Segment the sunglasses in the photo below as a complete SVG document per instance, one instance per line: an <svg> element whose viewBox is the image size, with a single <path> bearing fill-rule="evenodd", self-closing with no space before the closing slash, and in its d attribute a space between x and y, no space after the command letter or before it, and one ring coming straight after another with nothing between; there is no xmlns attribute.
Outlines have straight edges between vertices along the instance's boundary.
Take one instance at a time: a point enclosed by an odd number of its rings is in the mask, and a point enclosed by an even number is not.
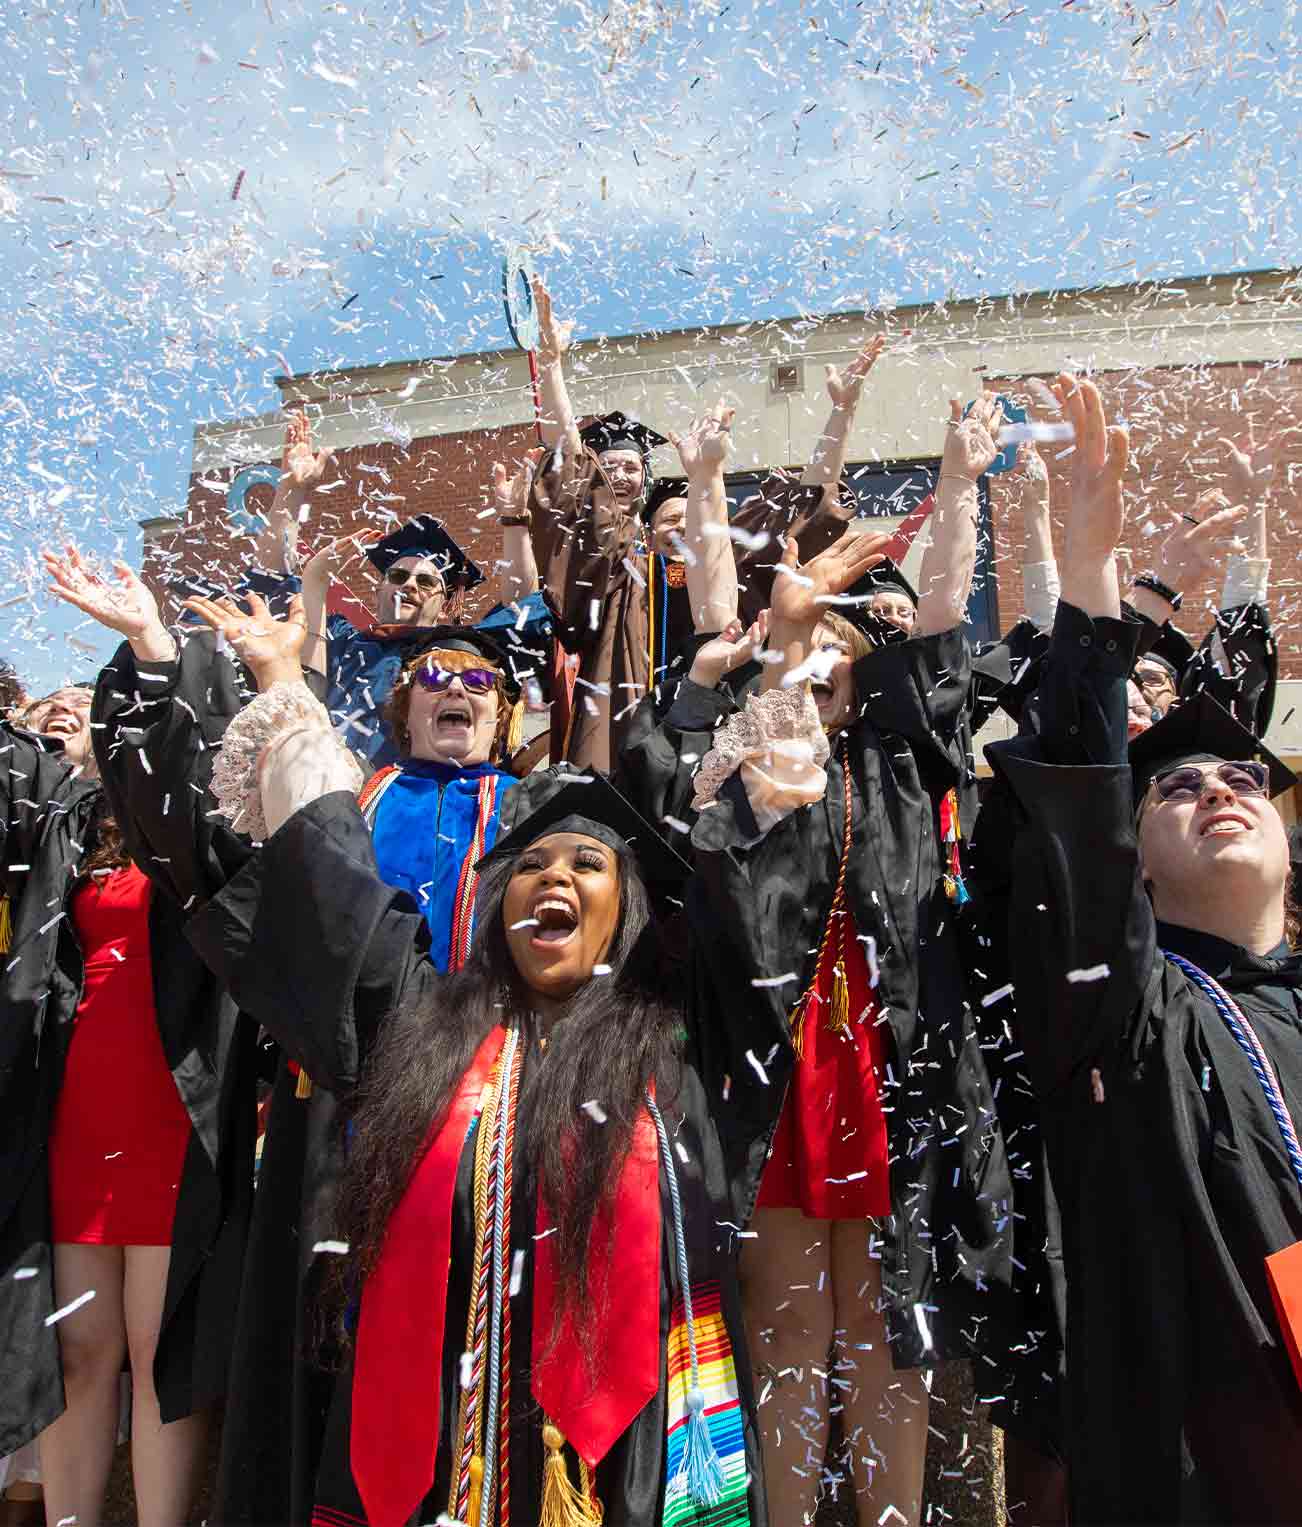
<svg viewBox="0 0 1302 1527"><path fill-rule="evenodd" d="M1265 764L1257 761L1223 762L1206 772L1193 765L1182 766L1156 777L1153 782L1155 791L1162 800L1186 802L1199 799L1208 778L1214 775L1238 796L1268 796L1269 770Z"/></svg>
<svg viewBox="0 0 1302 1527"><path fill-rule="evenodd" d="M392 568L385 575L386 581L399 588L410 580L418 589L427 594L443 588L443 580L440 575L426 572L416 572L402 568Z"/></svg>
<svg viewBox="0 0 1302 1527"><path fill-rule="evenodd" d="M438 694L448 689L453 679L460 679L466 691L478 694L485 694L492 690L498 681L499 675L496 671L484 668L471 668L459 671L450 671L431 664L422 666L416 672L414 681L427 691Z"/></svg>

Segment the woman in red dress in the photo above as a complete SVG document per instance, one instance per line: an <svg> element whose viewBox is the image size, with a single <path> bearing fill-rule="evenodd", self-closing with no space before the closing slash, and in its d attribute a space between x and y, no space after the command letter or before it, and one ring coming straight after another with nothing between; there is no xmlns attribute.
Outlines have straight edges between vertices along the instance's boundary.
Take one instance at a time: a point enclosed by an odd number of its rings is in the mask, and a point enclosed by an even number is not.
<svg viewBox="0 0 1302 1527"><path fill-rule="evenodd" d="M162 1318L177 1196L192 1127L163 1050L155 1012L149 930L150 882L128 859L116 824L101 793L90 811L82 860L66 902L85 970L49 1137L49 1196L56 1322L66 1409L39 1437L47 1521L89 1527L98 1522L118 1432L121 1372L128 1359L133 1381L132 1458L139 1522L174 1527L188 1512L203 1441L203 1418L197 1414L164 1426L154 1383L154 1360ZM68 688L33 704L19 721L23 728L60 743L64 760L88 782L95 772L90 743L90 691Z"/></svg>
<svg viewBox="0 0 1302 1527"><path fill-rule="evenodd" d="M777 974L757 999L778 998L789 1013L793 1055L766 1058L767 1075L788 1087L741 1258L743 1300L756 1376L770 1520L788 1527L812 1521L825 1472L830 1418L838 1413L858 1522L911 1527L919 1520L929 1413L926 1369L970 1351L971 1313L1003 1259L993 1213L1004 1151L991 1136L992 1096L965 1003L945 823L965 761L961 726L971 667L963 627L976 550L977 480L996 454L999 405L987 397L963 416L955 403L917 595L891 563L875 568L851 588L839 615L809 576L774 580L768 644L809 681L829 750L824 793L771 836L770 862L751 868L757 901L805 929L803 966ZM735 798L730 819L739 842L763 827L763 779L780 768L782 750L749 703L715 732L695 783L697 810L726 797L731 772L741 776L755 821L739 827Z"/></svg>

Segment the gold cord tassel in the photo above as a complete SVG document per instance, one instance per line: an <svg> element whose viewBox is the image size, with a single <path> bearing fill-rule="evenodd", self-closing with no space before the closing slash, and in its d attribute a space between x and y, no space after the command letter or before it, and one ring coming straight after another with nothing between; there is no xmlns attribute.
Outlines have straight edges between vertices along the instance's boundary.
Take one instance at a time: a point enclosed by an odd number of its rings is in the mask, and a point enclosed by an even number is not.
<svg viewBox="0 0 1302 1527"><path fill-rule="evenodd" d="M467 1520L471 1527L478 1527L484 1474L484 1459L477 1455L471 1458L468 1467L470 1484Z"/></svg>
<svg viewBox="0 0 1302 1527"><path fill-rule="evenodd" d="M518 701L512 708L509 717L505 747L505 754L508 759L521 748L523 740L525 713L525 706L523 701Z"/></svg>
<svg viewBox="0 0 1302 1527"><path fill-rule="evenodd" d="M564 1455L565 1436L550 1420L544 1420L543 1439L547 1452L544 1464L543 1487L539 1527L599 1527L603 1519L603 1510L592 1489L589 1471L580 1459L581 1489L576 1489L570 1480Z"/></svg>
<svg viewBox="0 0 1302 1527"><path fill-rule="evenodd" d="M846 1034L850 1029L848 980L842 958L838 958L833 973L833 988L828 1027L831 1033Z"/></svg>
<svg viewBox="0 0 1302 1527"><path fill-rule="evenodd" d="M12 943L12 918L10 897L6 894L0 897L0 953L8 953Z"/></svg>
<svg viewBox="0 0 1302 1527"><path fill-rule="evenodd" d="M790 1018L791 1035L794 1054L797 1061L803 1057L804 1047L804 1031L806 1012L810 998L808 994L800 1000L792 1011Z"/></svg>
<svg viewBox="0 0 1302 1527"><path fill-rule="evenodd" d="M306 1070L300 1069L297 1076L295 1091L295 1099L304 1100L309 1099L313 1093L313 1082Z"/></svg>

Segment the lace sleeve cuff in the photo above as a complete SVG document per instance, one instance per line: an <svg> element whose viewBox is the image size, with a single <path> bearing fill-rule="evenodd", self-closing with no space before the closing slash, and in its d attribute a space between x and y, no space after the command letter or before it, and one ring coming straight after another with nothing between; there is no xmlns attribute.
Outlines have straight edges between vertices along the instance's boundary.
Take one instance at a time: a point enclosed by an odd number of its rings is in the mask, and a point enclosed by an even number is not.
<svg viewBox="0 0 1302 1527"><path fill-rule="evenodd" d="M827 785L824 767L830 751L808 684L751 695L744 710L728 718L715 734L714 742L695 778L693 808L698 811L715 803L722 785L734 772L739 774L760 831L765 833L790 812L821 798Z"/></svg>
<svg viewBox="0 0 1302 1527"><path fill-rule="evenodd" d="M254 842L261 842L299 807L333 789L359 790L362 782L360 768L331 729L327 711L302 683L277 683L245 707L227 728L212 774L211 789L219 813L234 830L248 835Z"/></svg>

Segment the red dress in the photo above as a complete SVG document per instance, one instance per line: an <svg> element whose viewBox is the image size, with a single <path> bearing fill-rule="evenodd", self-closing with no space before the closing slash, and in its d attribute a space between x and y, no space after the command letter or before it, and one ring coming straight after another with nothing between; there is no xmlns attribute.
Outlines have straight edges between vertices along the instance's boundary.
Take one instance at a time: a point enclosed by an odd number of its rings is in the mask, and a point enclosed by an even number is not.
<svg viewBox="0 0 1302 1527"><path fill-rule="evenodd" d="M87 880L74 892L72 915L84 957L85 975L54 1118L50 1144L50 1195L53 1242L117 1245L170 1245L177 1193L191 1126L163 1051L155 1014L148 919L151 884L138 869L133 866Z"/></svg>
<svg viewBox="0 0 1302 1527"><path fill-rule="evenodd" d="M861 1220L889 1214L891 1206L886 1122L879 1094L890 1042L887 1025L880 1020L863 942L857 936L851 914L832 913L845 922L843 935L826 939L801 1027L800 1050L761 1183L758 1208L799 1208L808 1219ZM830 1025L835 964L842 960L848 988L848 1032L835 1032Z"/></svg>

